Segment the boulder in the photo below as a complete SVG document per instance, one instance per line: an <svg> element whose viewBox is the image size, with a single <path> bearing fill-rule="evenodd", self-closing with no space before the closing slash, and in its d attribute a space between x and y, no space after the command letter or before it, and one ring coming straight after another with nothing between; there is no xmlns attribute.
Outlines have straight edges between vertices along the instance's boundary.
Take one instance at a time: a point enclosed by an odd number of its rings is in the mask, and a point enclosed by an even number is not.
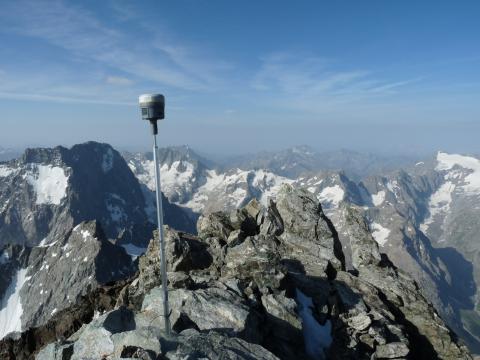
<svg viewBox="0 0 480 360"><path fill-rule="evenodd" d="M191 290L179 289L169 291L169 301L171 309L170 320L173 328L178 331L192 327L202 331L215 329L231 335L238 336L254 341L258 339L258 331L259 321L257 313L245 303L244 299L234 292L218 288L211 287L206 289ZM161 287L157 287L145 296L138 322L156 320L159 326L163 326L163 291Z"/></svg>
<svg viewBox="0 0 480 360"><path fill-rule="evenodd" d="M263 360L275 360L279 359L273 354L261 346L256 344L247 342L242 339L234 337L227 337L221 334L215 332L201 333L192 329L188 329L179 334L178 341L178 347L174 350L170 351L165 354L166 358L172 360L195 359L225 359L248 360L256 359Z"/></svg>
<svg viewBox="0 0 480 360"><path fill-rule="evenodd" d="M200 238L217 237L225 241L226 241L231 231L234 230L229 217L224 213L220 212L208 213L210 214L201 215L197 222L197 232Z"/></svg>
<svg viewBox="0 0 480 360"><path fill-rule="evenodd" d="M322 276L333 271L345 269L344 258L340 243L332 224L326 217L323 212L320 204L313 194L304 189L295 189L291 186L284 184L276 196L276 205L271 204L268 211L276 217L280 216L284 230L279 237L282 244L282 255L301 261L308 275ZM276 233L281 232L278 224Z"/></svg>
<svg viewBox="0 0 480 360"><path fill-rule="evenodd" d="M375 354L378 359L392 359L403 358L408 355L410 351L408 347L404 343L400 342L393 342L386 344L377 346Z"/></svg>

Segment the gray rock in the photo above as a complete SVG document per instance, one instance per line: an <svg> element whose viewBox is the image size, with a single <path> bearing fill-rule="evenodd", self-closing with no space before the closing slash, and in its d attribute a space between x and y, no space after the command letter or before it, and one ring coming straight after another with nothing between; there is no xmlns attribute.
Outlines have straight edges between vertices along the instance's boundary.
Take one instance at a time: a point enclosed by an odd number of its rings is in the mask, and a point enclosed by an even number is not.
<svg viewBox="0 0 480 360"><path fill-rule="evenodd" d="M218 360L222 359L241 360L250 360L254 359L269 360L274 360L278 359L277 357L259 345L250 343L238 338L226 337L220 334L214 332L206 333L201 333L190 329L181 333L178 339L179 345L175 350L166 353L166 357L172 360L195 359L207 359Z"/></svg>
<svg viewBox="0 0 480 360"><path fill-rule="evenodd" d="M296 329L301 330L302 327L301 320L296 311L297 305L295 301L280 294L269 294L267 295L263 295L261 299L263 305L268 314L269 314L275 318L287 323L291 326Z"/></svg>
<svg viewBox="0 0 480 360"><path fill-rule="evenodd" d="M346 223L347 235L349 239L350 243L352 262L353 267L358 269L363 266L376 265L380 263L381 257L378 245L369 231L364 230L368 229L368 225L359 210L349 206L344 206L342 214Z"/></svg>
<svg viewBox="0 0 480 360"><path fill-rule="evenodd" d="M215 212L200 216L197 223L197 231L199 236L203 238L212 237L217 237L225 241L226 241L230 233L233 229L230 219L227 215L221 212Z"/></svg>
<svg viewBox="0 0 480 360"><path fill-rule="evenodd" d="M60 343L53 343L48 345L44 348L35 356L35 360L70 360L73 353L73 343L63 343L65 344Z"/></svg>
<svg viewBox="0 0 480 360"><path fill-rule="evenodd" d="M362 331L367 329L370 325L372 322L371 318L368 315L364 314L359 314L357 315L352 317L348 319L348 325L358 331Z"/></svg>
<svg viewBox="0 0 480 360"><path fill-rule="evenodd" d="M324 276L330 266L334 270L340 270L344 269L344 260L340 242L333 231L333 227L323 213L321 206L312 194L303 189L294 190L290 185L283 185L277 195L276 200L276 207L283 223L284 231L280 236L284 248L283 253L290 257L301 261L306 271L311 275Z"/></svg>
<svg viewBox="0 0 480 360"><path fill-rule="evenodd" d="M375 354L378 359L393 359L406 357L410 351L407 345L403 343L399 342L387 343L389 344L381 345L377 346Z"/></svg>
<svg viewBox="0 0 480 360"><path fill-rule="evenodd" d="M242 231L243 230L238 229L231 232L226 241L228 246L232 247L238 245L245 240L246 236Z"/></svg>
<svg viewBox="0 0 480 360"><path fill-rule="evenodd" d="M192 326L200 330L209 330L218 329L232 335L239 335L247 339L255 340L258 334L258 318L254 310L247 305L242 298L233 292L217 288L209 288L194 290L176 289L169 292L169 300L172 312L170 319L173 329L182 330L185 325ZM143 319L148 318L154 319L159 318L158 323L163 325L163 292L161 287L152 289L150 293L146 295L142 307L142 315Z"/></svg>
<svg viewBox="0 0 480 360"><path fill-rule="evenodd" d="M171 287L177 287L181 284L190 284L192 280L187 277L189 272L196 269L203 269L209 266L213 260L209 247L208 242L202 242L188 234L178 233L166 225L164 229L166 255L167 261L167 270L170 274L168 278L171 282ZM149 243L146 253L139 258L139 274L138 281L132 284L128 290L128 300L135 306L140 307L144 295L150 291L154 287L161 285L160 260L160 253L158 236L158 232L155 232L155 237Z"/></svg>
<svg viewBox="0 0 480 360"><path fill-rule="evenodd" d="M96 360L101 359L114 353L114 344L111 338L111 333L103 328L94 328L84 332L74 344L74 352L70 360Z"/></svg>
<svg viewBox="0 0 480 360"><path fill-rule="evenodd" d="M141 348L143 353L155 355L154 360L156 359L156 355L162 353L161 342L160 344L161 333L158 328L152 326L148 327L139 327L134 330L113 334L111 337L114 344L114 356L119 357L126 357L125 350L130 348L134 354L137 350L131 348Z"/></svg>

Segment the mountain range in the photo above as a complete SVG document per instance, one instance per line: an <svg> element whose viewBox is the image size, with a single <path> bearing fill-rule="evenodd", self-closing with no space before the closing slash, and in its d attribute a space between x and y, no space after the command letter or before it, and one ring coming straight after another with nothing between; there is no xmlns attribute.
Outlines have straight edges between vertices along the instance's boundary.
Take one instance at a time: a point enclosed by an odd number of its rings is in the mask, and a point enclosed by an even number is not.
<svg viewBox="0 0 480 360"><path fill-rule="evenodd" d="M448 321L450 326L466 340L475 351L480 352L480 297L477 289L480 285L480 272L478 226L480 160L474 156L451 154L440 152L430 157L419 159L400 157L390 159L344 151L328 154L318 153L307 147L298 147L277 153L264 153L218 164L204 160L187 147L162 149L162 184L165 195L172 202L196 214L218 211L228 211L243 206L255 197L265 206L283 183L305 188L317 198L337 229L349 264L350 253L348 240L343 230L345 206L353 204L361 208L380 247L396 264L414 277L422 286L426 294ZM153 190L153 174L151 156L147 154L124 154L130 168L142 182Z"/></svg>
<svg viewBox="0 0 480 360"><path fill-rule="evenodd" d="M306 196L320 203L322 211L341 249L341 255L328 255L343 264L337 269L367 279L359 264L359 243L352 221L365 224L364 234L369 233L377 248L394 263L386 268L399 268L411 277L451 329L468 344L472 352L480 353L480 297L477 289L480 284L480 247L477 237L480 188L480 161L477 157L439 152L430 158L416 159L405 157L387 158L344 151L319 154L308 147L298 147L275 153L264 153L215 162L198 155L188 146L160 149L161 172L166 224L177 230L198 235L201 243L207 241L210 255L217 268L229 267L220 259L244 243L247 235L220 236L216 246L204 230L212 227L213 219L201 226L207 214L233 213L257 200L260 207L276 213L271 203L286 186L304 191ZM152 155L148 153L119 153L108 145L90 142L69 148L28 149L20 157L0 164L0 257L1 336L12 339L9 333L44 327L97 290L133 277L150 242L154 225L154 172ZM175 240L175 254L188 253L196 243ZM298 261L309 271L310 258L302 253ZM380 286L377 279L369 279L376 287ZM285 224L288 216L284 213L280 220ZM211 253L218 248L221 253Z"/></svg>

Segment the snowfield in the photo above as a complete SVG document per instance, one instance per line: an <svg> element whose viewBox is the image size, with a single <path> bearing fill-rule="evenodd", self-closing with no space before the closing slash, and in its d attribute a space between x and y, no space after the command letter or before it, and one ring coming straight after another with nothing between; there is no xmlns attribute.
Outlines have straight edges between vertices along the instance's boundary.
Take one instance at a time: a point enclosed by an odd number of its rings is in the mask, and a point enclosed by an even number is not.
<svg viewBox="0 0 480 360"><path fill-rule="evenodd" d="M374 222L370 224L370 228L372 233L372 235L375 240L380 246L384 246L387 241L391 231L380 224L375 222Z"/></svg>
<svg viewBox="0 0 480 360"><path fill-rule="evenodd" d="M386 191L380 191L376 194L372 194L371 196L372 202L374 206L379 206L384 202L386 193L384 192Z"/></svg>
<svg viewBox="0 0 480 360"><path fill-rule="evenodd" d="M12 332L21 331L21 318L23 311L21 302L20 291L23 286L30 278L26 276L27 272L27 269L20 269L15 275L5 293L0 303L0 339Z"/></svg>
<svg viewBox="0 0 480 360"><path fill-rule="evenodd" d="M30 185L31 185L36 196L36 204L40 205L43 204L47 204L60 205L63 198L65 198L68 185L68 179L63 168L50 165L31 164L32 168L28 170L24 177Z"/></svg>

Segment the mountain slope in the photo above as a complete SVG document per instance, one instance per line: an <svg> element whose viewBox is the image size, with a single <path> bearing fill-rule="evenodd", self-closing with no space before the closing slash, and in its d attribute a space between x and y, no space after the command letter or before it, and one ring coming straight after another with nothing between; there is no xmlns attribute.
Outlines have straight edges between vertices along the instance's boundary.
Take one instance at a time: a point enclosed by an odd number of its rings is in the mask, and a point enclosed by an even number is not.
<svg viewBox="0 0 480 360"><path fill-rule="evenodd" d="M45 326L39 327L17 337L0 341L0 355L7 359L26 359L35 356L38 360L67 357L71 359L157 358L176 359L184 358L287 359L366 359L379 358L432 359L472 359L465 347L448 328L433 307L421 294L421 288L406 274L397 268L379 249L358 209L348 208L345 221L352 250L352 272L346 272L343 256L336 233L315 197L306 190L284 185L267 208L254 201L238 211L206 215L199 219L198 237L176 232L166 228L167 238L169 293L173 334L167 338L163 332L162 287L159 276L158 239L152 241L146 254L140 258L140 273L119 291L112 291L107 312L92 317L99 304L87 298L56 316ZM77 325L61 329L62 317ZM58 329L56 335L49 329Z"/></svg>
<svg viewBox="0 0 480 360"><path fill-rule="evenodd" d="M149 220L149 212L152 206L152 195L147 191L143 191L141 186L119 153L108 145L90 142L84 144L76 145L69 149L58 147L51 149L27 149L19 159L0 164L0 244L14 243L32 246L39 244L43 239L47 244L56 237L64 235L74 226L83 221L95 219L101 222L107 236L115 240L123 230L130 228L135 224L146 224ZM191 220L179 209L165 201L165 212L166 224L171 223L180 229L191 230Z"/></svg>

